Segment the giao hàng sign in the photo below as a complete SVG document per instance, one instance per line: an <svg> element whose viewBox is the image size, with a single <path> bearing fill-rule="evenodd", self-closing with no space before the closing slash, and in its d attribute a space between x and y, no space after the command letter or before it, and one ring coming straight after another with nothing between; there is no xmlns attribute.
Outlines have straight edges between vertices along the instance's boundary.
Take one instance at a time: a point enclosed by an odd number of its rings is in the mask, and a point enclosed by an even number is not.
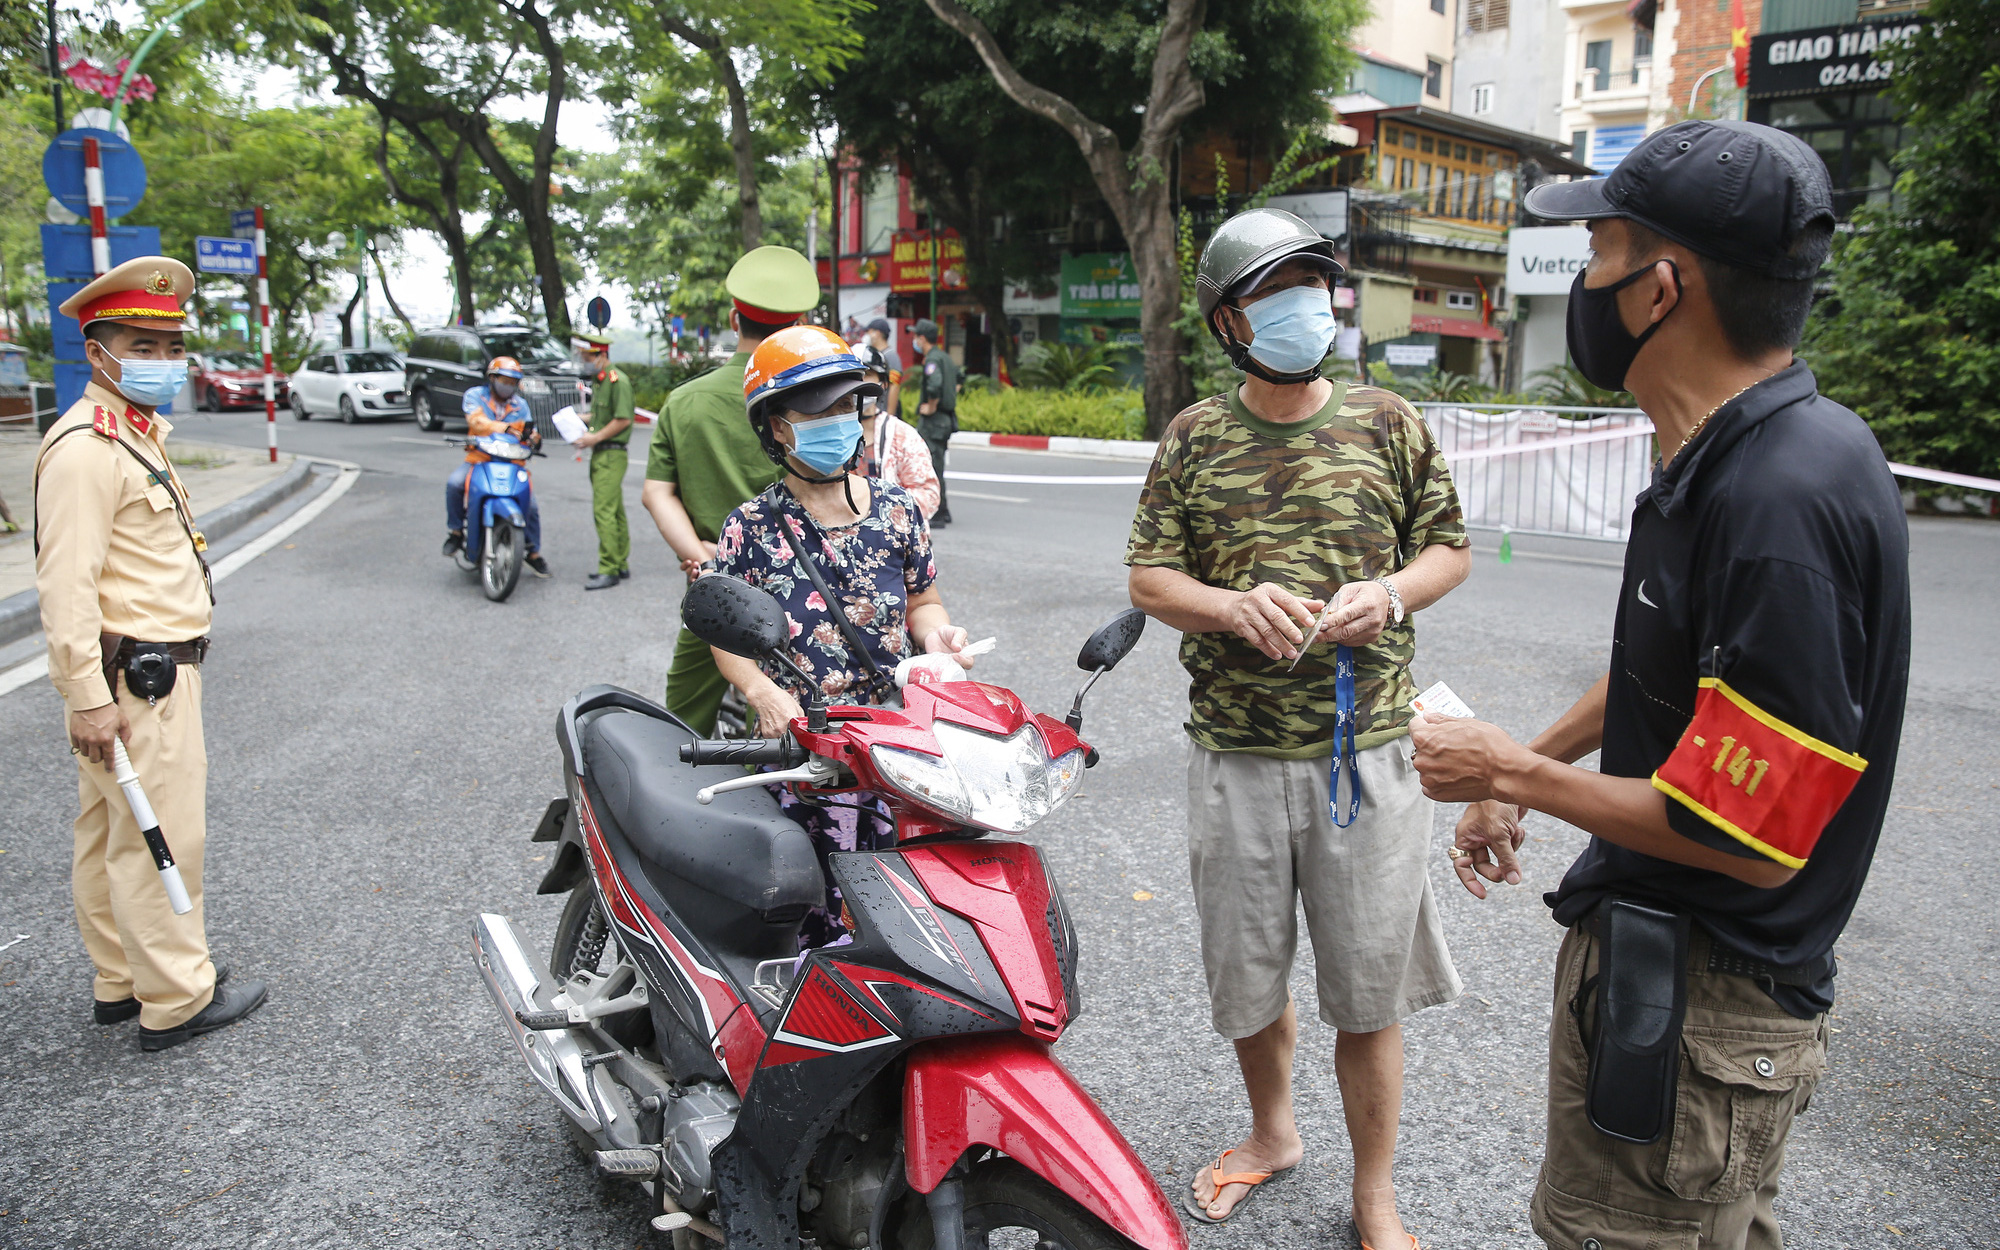
<svg viewBox="0 0 2000 1250"><path fill-rule="evenodd" d="M1870 23L1757 35L1752 39L1747 92L1753 98L1880 90L1894 78L1899 59L1905 57L1928 19L1908 17Z"/></svg>

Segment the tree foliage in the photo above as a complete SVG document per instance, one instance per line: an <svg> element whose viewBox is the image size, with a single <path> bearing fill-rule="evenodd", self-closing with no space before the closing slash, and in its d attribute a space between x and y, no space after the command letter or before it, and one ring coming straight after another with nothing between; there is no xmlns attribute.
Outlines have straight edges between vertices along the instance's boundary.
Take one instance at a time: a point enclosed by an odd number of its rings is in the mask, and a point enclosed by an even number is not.
<svg viewBox="0 0 2000 1250"><path fill-rule="evenodd" d="M1857 209L1850 232L1837 237L1831 265L1832 292L1815 311L1801 354L1812 364L1824 393L1859 412L1869 423L1891 459L1952 471L2000 477L2000 294L2000 0L1936 0L1928 29L1899 61L1890 96L1901 109L1910 139L1895 158L1900 172L1892 201Z"/></svg>

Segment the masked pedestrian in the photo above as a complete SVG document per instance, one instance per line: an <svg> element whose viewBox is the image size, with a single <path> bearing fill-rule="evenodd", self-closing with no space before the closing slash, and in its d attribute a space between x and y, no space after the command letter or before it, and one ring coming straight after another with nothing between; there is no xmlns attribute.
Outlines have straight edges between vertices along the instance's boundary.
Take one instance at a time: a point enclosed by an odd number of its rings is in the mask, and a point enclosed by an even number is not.
<svg viewBox="0 0 2000 1250"><path fill-rule="evenodd" d="M940 328L936 322L924 318L912 327L912 337L921 358L921 374L918 430L929 450L939 487L939 504L930 522L933 528L949 525L952 521L945 482L947 450L950 438L959 429L956 414L958 366L941 344Z"/></svg>
<svg viewBox="0 0 2000 1250"><path fill-rule="evenodd" d="M628 466L628 442L635 412L632 381L609 362L610 337L599 332L575 335L580 345L580 359L593 381L588 431L573 445L588 450L594 521L599 543L598 570L584 583L587 590L607 589L630 577L629 566L630 537L622 487Z"/></svg>
<svg viewBox="0 0 2000 1250"><path fill-rule="evenodd" d="M1146 479L1127 554L1132 603L1183 633L1180 658L1191 679L1187 784L1190 867L1214 1029L1233 1042L1253 1114L1250 1134L1196 1175L1186 1205L1204 1223L1226 1220L1263 1185L1303 1162L1290 1081L1299 1023L1288 985L1296 947L1295 910L1302 902L1316 958L1319 1017L1339 1031L1334 1054L1353 1154L1352 1215L1364 1245L1392 1250L1415 1245L1398 1218L1392 1170L1404 1072L1401 1020L1460 993L1425 869L1433 813L1409 760L1415 613L1464 580L1470 563L1459 503L1442 456L1417 413L1390 391L1324 379L1319 372L1336 330L1332 286L1341 270L1326 239L1295 215L1260 208L1222 223L1198 263L1198 305L1205 323L1245 378L1240 387L1187 408L1168 425Z"/></svg>
<svg viewBox="0 0 2000 1250"><path fill-rule="evenodd" d="M1532 808L1593 835L1548 901L1567 932L1558 955L1550 1045L1547 1147L1531 1208L1534 1229L1552 1247L1654 1244L1773 1250L1782 1243L1773 1208L1789 1130L1824 1072L1837 940L1855 904L1875 849L1892 785L1907 684L1910 632L1907 530L1899 489L1868 426L1818 393L1812 371L1794 357L1835 222L1825 165L1799 138L1750 122L1674 124L1645 139L1608 178L1536 188L1525 207L1540 218L1589 221L1593 256L1569 295L1568 350L1592 384L1629 391L1655 424L1662 459L1634 508L1607 675L1527 747L1477 720L1420 726L1417 759L1428 794L1469 803L1450 854L1469 891L1518 877L1519 820ZM1570 764L1601 749L1595 771Z"/></svg>
<svg viewBox="0 0 2000 1250"><path fill-rule="evenodd" d="M875 350L886 367L888 374L888 387L885 398L879 402L879 409L901 418L902 410L901 400L903 375L903 365L900 357L891 344L891 323L885 318L875 318L867 324L864 337L865 345Z"/></svg>
<svg viewBox="0 0 2000 1250"><path fill-rule="evenodd" d="M202 717L202 666L208 654L213 595L202 535L194 528L191 504L165 448L171 425L157 410L173 401L187 379L183 303L193 291L193 275L180 261L158 256L133 259L94 280L63 302L58 313L78 318L92 375L82 394L45 435L35 469L36 581L52 682L65 702L68 735L77 764L81 810L73 826L73 898L83 941L96 969L93 1016L103 1026L139 1018L141 1050L160 1051L241 1020L265 1001L263 982L227 983L228 969L211 961L205 930L203 879L207 764ZM174 854L192 909L177 916L129 803L114 778L113 755L121 741Z"/></svg>
<svg viewBox="0 0 2000 1250"><path fill-rule="evenodd" d="M781 478L782 470L770 460L743 414L743 377L753 352L767 337L792 324L820 302L820 281L810 261L793 249L767 245L744 254L729 271L724 286L733 303L728 322L737 335L737 348L726 363L673 389L655 427L641 499L690 579L714 557L722 523L731 511ZM679 633L667 681L664 705L704 736L711 734L728 685L716 668L708 645L684 627Z"/></svg>

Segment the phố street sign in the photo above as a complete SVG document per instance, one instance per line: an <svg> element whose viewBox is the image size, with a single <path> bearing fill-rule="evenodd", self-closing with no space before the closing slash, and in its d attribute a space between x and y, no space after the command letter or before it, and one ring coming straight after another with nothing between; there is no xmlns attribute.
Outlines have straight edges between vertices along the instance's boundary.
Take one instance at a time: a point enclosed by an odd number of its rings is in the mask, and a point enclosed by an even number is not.
<svg viewBox="0 0 2000 1250"><path fill-rule="evenodd" d="M196 236L196 268L203 273L218 273L242 276L256 276L257 263L253 241L249 239L208 236Z"/></svg>

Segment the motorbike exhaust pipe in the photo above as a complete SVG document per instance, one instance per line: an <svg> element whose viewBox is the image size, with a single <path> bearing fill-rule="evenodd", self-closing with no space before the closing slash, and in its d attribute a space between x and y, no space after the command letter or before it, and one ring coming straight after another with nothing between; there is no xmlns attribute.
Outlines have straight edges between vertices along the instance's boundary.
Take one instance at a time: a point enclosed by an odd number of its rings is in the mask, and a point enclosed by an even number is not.
<svg viewBox="0 0 2000 1250"><path fill-rule="evenodd" d="M472 926L474 953L483 979L533 1078L556 1099L568 1116L584 1131L598 1137L604 1132L584 1061L584 1052L570 1029L531 1029L522 1018L542 1023L553 1010L550 1005L556 989L544 962L533 953L517 927L508 917L484 912L476 917Z"/></svg>

